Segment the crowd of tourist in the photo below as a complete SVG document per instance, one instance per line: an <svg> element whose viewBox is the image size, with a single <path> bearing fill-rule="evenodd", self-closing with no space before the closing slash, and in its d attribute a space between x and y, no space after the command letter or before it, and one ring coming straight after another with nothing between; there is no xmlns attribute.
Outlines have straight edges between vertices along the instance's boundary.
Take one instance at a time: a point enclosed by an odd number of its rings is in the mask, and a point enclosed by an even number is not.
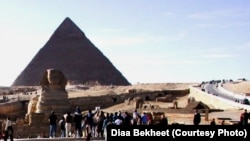
<svg viewBox="0 0 250 141"><path fill-rule="evenodd" d="M85 137L88 141L92 137L97 137L104 138L107 132L106 130L108 125L161 125L165 126L169 125L168 117L163 113L157 116L161 117L156 120L152 114L144 112L138 112L136 109L130 113L126 111L123 112L119 111L111 113L105 112L99 109L94 110L96 111L89 110L84 115L78 106L74 112L68 112L59 118L55 113L55 111L51 111L51 113L48 119L49 121L49 130L48 137L51 138L60 137L64 138L69 137L74 137L78 138ZM14 132L11 121L8 116L5 123L4 130L3 134L6 141L9 137L12 141ZM246 109L240 116L240 125L248 125L248 121L250 118L250 113L248 113ZM201 114L196 109L193 118L193 125L200 125L201 121ZM215 119L211 119L210 125L226 125L224 120L219 124L216 123ZM39 134L36 138L45 138L45 135ZM60 131L60 135L57 135L58 131Z"/></svg>
<svg viewBox="0 0 250 141"><path fill-rule="evenodd" d="M164 113L162 114L159 120L155 121L154 120L152 114L149 114L144 112L140 113L136 110L135 110L131 113L118 111L113 113L106 113L101 110L96 110L93 112L92 110L88 110L87 114L82 114L79 107L77 107L73 114L69 112L61 117L59 120L54 111L52 111L50 117L49 115L50 128L49 133L49 137L52 138L56 137L57 130L56 127L60 127L59 128L61 134L60 137L87 137L87 141L90 137L101 137L101 138L105 137L106 129L107 125L111 124L114 125L148 125L157 124L168 125L168 120Z"/></svg>

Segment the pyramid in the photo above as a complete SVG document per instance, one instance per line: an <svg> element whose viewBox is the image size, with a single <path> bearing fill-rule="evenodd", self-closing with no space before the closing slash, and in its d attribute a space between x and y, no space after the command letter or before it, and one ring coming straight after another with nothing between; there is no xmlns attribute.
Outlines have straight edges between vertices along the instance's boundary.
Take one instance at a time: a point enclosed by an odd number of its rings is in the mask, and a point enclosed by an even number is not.
<svg viewBox="0 0 250 141"><path fill-rule="evenodd" d="M64 20L54 32L50 38L44 46L43 46L26 67L20 74L13 83L12 86L38 86L44 72L48 69L52 68L61 70L65 75L67 79L69 84L87 84L95 82L101 85L131 85L128 81L121 73L97 47L90 41L76 24L67 16Z"/></svg>

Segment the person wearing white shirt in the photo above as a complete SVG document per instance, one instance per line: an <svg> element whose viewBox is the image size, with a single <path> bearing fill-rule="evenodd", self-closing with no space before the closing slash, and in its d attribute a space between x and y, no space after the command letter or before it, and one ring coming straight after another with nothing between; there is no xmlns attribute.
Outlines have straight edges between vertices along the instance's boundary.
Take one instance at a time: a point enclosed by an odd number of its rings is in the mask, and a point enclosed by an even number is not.
<svg viewBox="0 0 250 141"><path fill-rule="evenodd" d="M121 125L123 121L121 116L117 116L119 117L114 121L115 125Z"/></svg>
<svg viewBox="0 0 250 141"><path fill-rule="evenodd" d="M7 116L7 119L5 123L5 129L4 127L5 131L5 134L4 141L8 141L7 140L10 136L10 140L13 141L13 130L12 123L9 116L8 118Z"/></svg>

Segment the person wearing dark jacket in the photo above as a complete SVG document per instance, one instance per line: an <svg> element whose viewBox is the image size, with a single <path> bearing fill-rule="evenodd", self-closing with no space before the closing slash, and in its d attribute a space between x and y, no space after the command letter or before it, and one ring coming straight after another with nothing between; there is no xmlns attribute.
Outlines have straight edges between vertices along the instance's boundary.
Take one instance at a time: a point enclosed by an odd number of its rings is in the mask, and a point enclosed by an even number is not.
<svg viewBox="0 0 250 141"><path fill-rule="evenodd" d="M241 115L243 115L243 119L242 124L244 125L248 125L248 121L250 117L249 116L249 112L248 114L247 109L245 109L243 114Z"/></svg>
<svg viewBox="0 0 250 141"><path fill-rule="evenodd" d="M197 108L195 111L195 112L193 120L193 124L195 125L199 125L201 121L201 116Z"/></svg>
<svg viewBox="0 0 250 141"><path fill-rule="evenodd" d="M210 123L210 125L216 125L216 124L214 117Z"/></svg>
<svg viewBox="0 0 250 141"><path fill-rule="evenodd" d="M51 115L49 117L49 135L51 139L52 137L55 138L56 136L56 129L57 121L57 117L54 112L55 111L51 111Z"/></svg>
<svg viewBox="0 0 250 141"><path fill-rule="evenodd" d="M73 120L75 124L75 131L76 137L82 137L82 126L81 128L83 118L79 107L77 107L74 113L74 117Z"/></svg>

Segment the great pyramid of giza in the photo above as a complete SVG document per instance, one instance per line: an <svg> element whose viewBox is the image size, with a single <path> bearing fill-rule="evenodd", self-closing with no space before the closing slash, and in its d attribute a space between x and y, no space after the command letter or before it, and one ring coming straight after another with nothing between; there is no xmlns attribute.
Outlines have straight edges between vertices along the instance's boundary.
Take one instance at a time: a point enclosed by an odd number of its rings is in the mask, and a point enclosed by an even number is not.
<svg viewBox="0 0 250 141"><path fill-rule="evenodd" d="M90 41L76 24L67 16L64 20L54 32L50 38L47 42L39 51L34 57L31 61L15 80L12 86L38 86L44 72L48 69L52 68L61 70L65 75L67 79L70 84L84 84L94 82L96 82L101 85L131 85L128 81L122 74L96 46Z"/></svg>

